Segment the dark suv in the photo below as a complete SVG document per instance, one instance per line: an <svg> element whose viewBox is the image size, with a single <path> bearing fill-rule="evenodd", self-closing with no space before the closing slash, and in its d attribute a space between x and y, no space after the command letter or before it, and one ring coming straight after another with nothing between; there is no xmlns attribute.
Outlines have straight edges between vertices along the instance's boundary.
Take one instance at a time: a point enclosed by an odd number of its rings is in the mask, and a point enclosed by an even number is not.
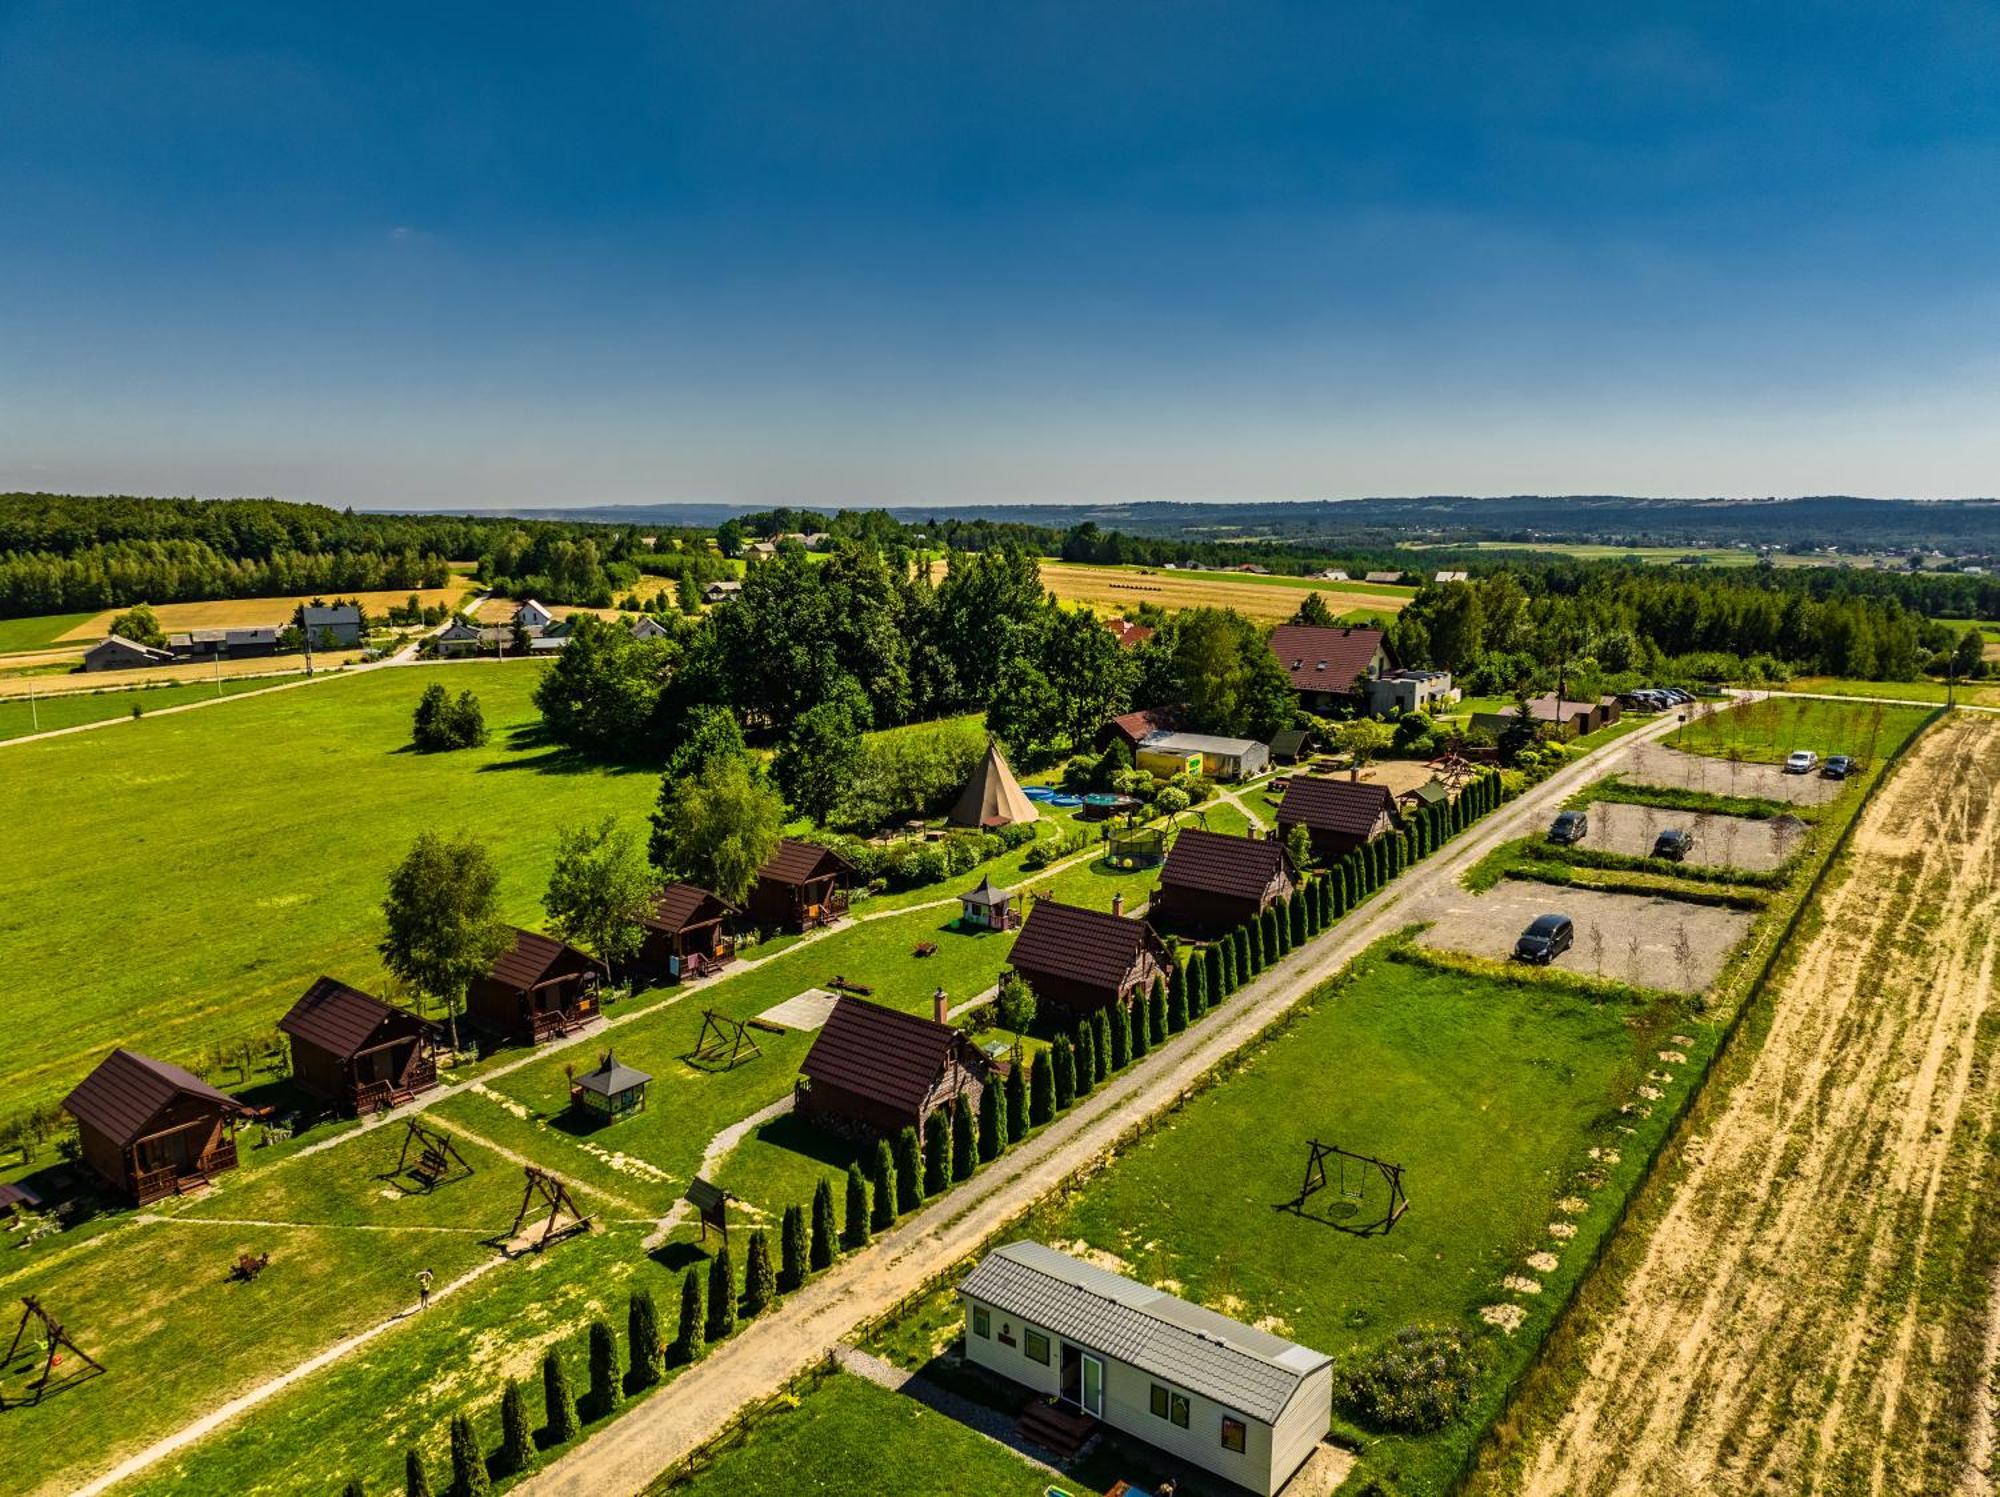
<svg viewBox="0 0 2000 1497"><path fill-rule="evenodd" d="M1552 824L1547 835L1549 842L1566 845L1580 842L1588 834L1588 818L1586 812L1579 810L1566 810L1559 813Z"/></svg>
<svg viewBox="0 0 2000 1497"><path fill-rule="evenodd" d="M1694 835L1685 829L1669 828L1659 834L1652 850L1652 857L1678 862L1684 860L1694 845Z"/></svg>
<svg viewBox="0 0 2000 1497"><path fill-rule="evenodd" d="M1536 918L1518 939L1513 951L1514 959L1545 966L1571 947L1574 939L1574 925L1569 917L1558 914L1544 914Z"/></svg>
<svg viewBox="0 0 2000 1497"><path fill-rule="evenodd" d="M1830 756L1824 761L1820 772L1822 777L1837 780L1844 780L1854 772L1856 767L1853 759L1846 755L1837 754Z"/></svg>

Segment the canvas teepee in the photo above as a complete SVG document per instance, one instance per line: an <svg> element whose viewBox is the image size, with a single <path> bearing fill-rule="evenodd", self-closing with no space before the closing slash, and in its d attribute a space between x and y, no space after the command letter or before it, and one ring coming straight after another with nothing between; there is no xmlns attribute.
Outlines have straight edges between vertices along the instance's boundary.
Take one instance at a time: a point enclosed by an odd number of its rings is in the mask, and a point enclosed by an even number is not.
<svg viewBox="0 0 2000 1497"><path fill-rule="evenodd" d="M968 781L949 817L951 824L972 827L989 827L1033 820L1038 814L1034 804L1024 794L995 742L989 738L988 751L982 763Z"/></svg>

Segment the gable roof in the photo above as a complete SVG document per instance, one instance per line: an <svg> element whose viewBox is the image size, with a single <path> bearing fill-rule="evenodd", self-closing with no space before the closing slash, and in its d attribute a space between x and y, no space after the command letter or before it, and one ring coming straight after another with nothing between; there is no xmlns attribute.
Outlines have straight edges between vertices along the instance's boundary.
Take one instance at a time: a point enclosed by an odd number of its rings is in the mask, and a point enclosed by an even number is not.
<svg viewBox="0 0 2000 1497"><path fill-rule="evenodd" d="M1033 904L1007 960L1017 969L1053 973L1091 987L1117 989L1141 954L1150 950L1159 960L1164 954L1149 927L1140 921L1044 898Z"/></svg>
<svg viewBox="0 0 2000 1497"><path fill-rule="evenodd" d="M333 625L359 625L361 617L360 609L354 604L318 605L301 605L301 623L307 630Z"/></svg>
<svg viewBox="0 0 2000 1497"><path fill-rule="evenodd" d="M572 970L592 970L593 964L587 954L550 936L514 927L512 944L497 957L488 975L511 987L525 990L541 983L560 967L566 966Z"/></svg>
<svg viewBox="0 0 2000 1497"><path fill-rule="evenodd" d="M700 886L685 882L676 882L661 890L640 922L648 928L667 932L680 931L697 922L703 923L739 912L737 908Z"/></svg>
<svg viewBox="0 0 2000 1497"><path fill-rule="evenodd" d="M942 1077L959 1048L959 1036L950 1026L843 994L838 998L800 1068L803 1076L882 1104L901 1114L915 1114Z"/></svg>
<svg viewBox="0 0 2000 1497"><path fill-rule="evenodd" d="M278 1030L346 1060L367 1046L387 1021L402 1019L422 1030L430 1027L426 1020L325 975L316 980L278 1023Z"/></svg>
<svg viewBox="0 0 2000 1497"><path fill-rule="evenodd" d="M86 658L102 654L133 655L148 661L171 662L173 657L170 651L164 650L116 635L109 635L86 652Z"/></svg>
<svg viewBox="0 0 2000 1497"><path fill-rule="evenodd" d="M971 827L997 826L1035 820L1038 814L1035 806L1025 795L1000 750L996 740L989 738L986 755L965 785L948 819L952 825Z"/></svg>
<svg viewBox="0 0 2000 1497"><path fill-rule="evenodd" d="M852 864L831 849L790 837L783 837L757 872L757 878L779 884L794 885L805 883L830 871L852 873Z"/></svg>
<svg viewBox="0 0 2000 1497"><path fill-rule="evenodd" d="M1330 1357L1034 1242L1015 1242L988 1254L960 1285L960 1293L1271 1425L1276 1422L1306 1379L1329 1364Z"/></svg>
<svg viewBox="0 0 2000 1497"><path fill-rule="evenodd" d="M574 1084L579 1088L607 1097L646 1085L652 1078L650 1074L616 1061L613 1052L607 1050L596 1069L574 1076Z"/></svg>
<svg viewBox="0 0 2000 1497"><path fill-rule="evenodd" d="M1176 726L1177 715L1171 708L1151 708L1132 711L1110 718L1110 726L1135 746L1152 732L1170 730Z"/></svg>
<svg viewBox="0 0 2000 1497"><path fill-rule="evenodd" d="M1281 828L1301 823L1309 829L1367 836L1380 816L1387 814L1393 819L1396 799L1385 785L1319 776L1301 776L1290 780L1276 816Z"/></svg>
<svg viewBox="0 0 2000 1497"><path fill-rule="evenodd" d="M1107 620L1106 625L1116 638L1121 648L1134 648L1152 638L1155 632L1154 627L1130 621L1120 617Z"/></svg>
<svg viewBox="0 0 2000 1497"><path fill-rule="evenodd" d="M1337 627L1285 624L1274 629L1269 646L1296 691L1351 692L1359 679L1366 674L1378 651L1384 648L1384 630L1370 627Z"/></svg>
<svg viewBox="0 0 2000 1497"><path fill-rule="evenodd" d="M1259 899L1288 864L1282 844L1259 836L1233 836L1190 827L1180 832L1164 863L1159 878L1160 885L1181 887L1236 898Z"/></svg>
<svg viewBox="0 0 2000 1497"><path fill-rule="evenodd" d="M178 1097L186 1096L210 1102L227 1111L244 1112L243 1104L179 1067L121 1048L113 1050L64 1100L63 1107L82 1124L108 1137L118 1148L129 1146L143 1135L147 1124Z"/></svg>
<svg viewBox="0 0 2000 1497"><path fill-rule="evenodd" d="M1405 791L1403 796L1426 806L1446 803L1450 800L1449 789L1439 780L1434 778Z"/></svg>
<svg viewBox="0 0 2000 1497"><path fill-rule="evenodd" d="M1270 747L1272 754L1285 757L1295 757L1304 751L1310 740L1310 733L1304 729L1291 728L1281 730L1272 736Z"/></svg>

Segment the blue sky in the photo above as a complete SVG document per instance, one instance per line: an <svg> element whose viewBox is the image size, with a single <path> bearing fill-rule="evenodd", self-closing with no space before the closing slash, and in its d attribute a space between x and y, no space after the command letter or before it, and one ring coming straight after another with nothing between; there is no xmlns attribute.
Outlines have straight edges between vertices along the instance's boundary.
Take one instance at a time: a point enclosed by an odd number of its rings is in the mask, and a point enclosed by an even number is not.
<svg viewBox="0 0 2000 1497"><path fill-rule="evenodd" d="M1987 4L1646 5L1198 3L472 5L0 4L0 488L275 495L370 507L698 500L856 504L1526 492L1993 494L2000 485L2000 14Z"/></svg>

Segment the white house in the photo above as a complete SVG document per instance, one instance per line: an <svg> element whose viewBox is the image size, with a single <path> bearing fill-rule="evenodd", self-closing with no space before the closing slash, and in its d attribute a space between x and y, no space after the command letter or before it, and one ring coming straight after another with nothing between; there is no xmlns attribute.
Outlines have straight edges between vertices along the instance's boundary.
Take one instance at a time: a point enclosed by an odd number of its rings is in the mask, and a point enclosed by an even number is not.
<svg viewBox="0 0 2000 1497"><path fill-rule="evenodd" d="M555 621L555 615L547 608L532 598L521 603L517 609L512 622L526 629L537 630L545 628Z"/></svg>
<svg viewBox="0 0 2000 1497"><path fill-rule="evenodd" d="M1328 1434L1333 1378L1330 1357L1032 1242L1016 1242L989 1254L959 1286L966 1316L965 1355L972 1364L1086 1413L1119 1432L1266 1497L1279 1491Z"/></svg>
<svg viewBox="0 0 2000 1497"><path fill-rule="evenodd" d="M1370 713L1382 716L1392 710L1433 712L1456 703L1462 694L1454 687L1449 672L1435 669L1395 669L1365 681Z"/></svg>
<svg viewBox="0 0 2000 1497"><path fill-rule="evenodd" d="M629 629L635 639L662 639L671 637L670 632L657 618L649 614L641 614L632 617L629 621Z"/></svg>
<svg viewBox="0 0 2000 1497"><path fill-rule="evenodd" d="M734 580L718 580L707 584L702 593L703 602L714 605L739 596L742 590L742 582Z"/></svg>

